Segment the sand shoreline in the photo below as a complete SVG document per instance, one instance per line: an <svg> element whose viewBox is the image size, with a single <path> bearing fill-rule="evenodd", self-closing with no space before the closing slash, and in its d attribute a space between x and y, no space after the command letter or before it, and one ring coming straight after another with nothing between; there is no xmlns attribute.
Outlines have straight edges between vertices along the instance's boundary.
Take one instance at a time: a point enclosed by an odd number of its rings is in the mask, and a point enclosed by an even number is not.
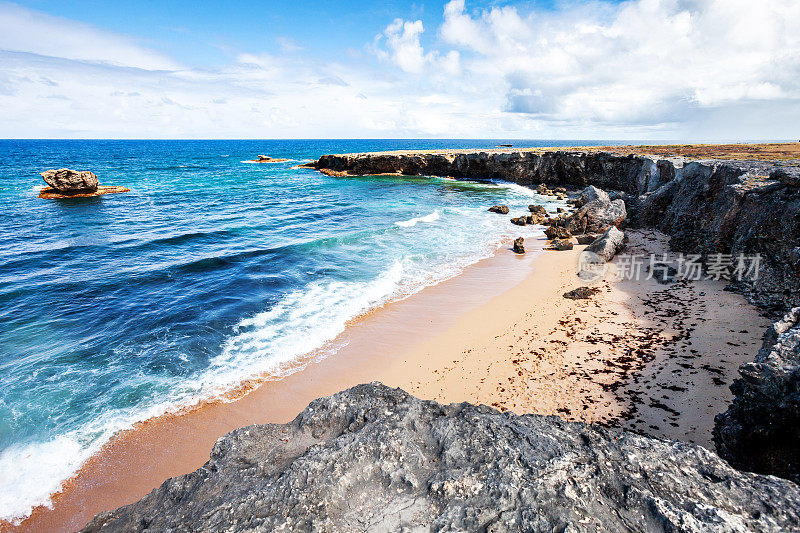
<svg viewBox="0 0 800 533"><path fill-rule="evenodd" d="M206 461L214 440L228 431L247 424L289 421L310 401L362 382L381 381L416 395L444 402L469 401L519 413L555 414L574 420L614 424L654 435L693 441L708 447L713 416L731 399L727 387L740 363L751 360L767 322L741 296L723 291L723 285L703 282L702 287L660 286L653 280L641 282L602 281L600 294L593 300L573 301L561 297L566 291L584 284L574 275L580 246L572 251L517 255L506 250L467 269L463 274L389 305L353 324L344 334L344 347L334 356L310 364L301 372L260 386L241 399L228 403L212 403L188 412L151 419L118 436L87 463L56 499L54 510L39 509L18 527L18 531L71 530L79 528L98 512L135 501L169 477L194 470ZM636 232L630 248L664 247L663 237L651 232ZM736 350L727 343L722 326L731 315L739 326ZM693 332L700 328L719 333L707 342ZM740 307L738 314L710 313L734 305ZM689 349L698 353L690 359L684 358Z"/></svg>

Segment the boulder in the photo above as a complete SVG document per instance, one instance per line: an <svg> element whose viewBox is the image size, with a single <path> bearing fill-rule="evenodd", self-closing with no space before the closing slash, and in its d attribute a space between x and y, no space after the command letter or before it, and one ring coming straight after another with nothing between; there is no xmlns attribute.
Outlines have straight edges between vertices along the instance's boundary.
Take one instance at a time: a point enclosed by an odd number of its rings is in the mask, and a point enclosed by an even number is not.
<svg viewBox="0 0 800 533"><path fill-rule="evenodd" d="M677 269L671 266L670 264L661 262L656 262L651 265L646 266L646 270L651 273L651 277L661 284L667 284L675 281L678 273Z"/></svg>
<svg viewBox="0 0 800 533"><path fill-rule="evenodd" d="M573 290L567 292L563 294L564 298L576 300L577 299L588 299L593 297L600 290L596 288L586 287L580 287Z"/></svg>
<svg viewBox="0 0 800 533"><path fill-rule="evenodd" d="M519 237L514 240L513 245L513 251L518 254L524 254L525 252L524 243L524 239L521 237Z"/></svg>
<svg viewBox="0 0 800 533"><path fill-rule="evenodd" d="M624 248L624 233L616 228L612 226L604 233L588 246L585 251L594 253L606 261L609 261Z"/></svg>
<svg viewBox="0 0 800 533"><path fill-rule="evenodd" d="M193 472L167 480L137 502L97 515L82 532L225 531L229 533L264 531L478 531L505 532L672 531L676 532L795 531L800 523L800 487L783 479L737 472L715 454L699 446L534 414L520 415L465 403L443 405L414 397L403 391L375 383L361 385L313 402L289 424L250 425L224 435L215 443L208 463Z"/></svg>
<svg viewBox="0 0 800 533"><path fill-rule="evenodd" d="M97 191L99 184L98 179L94 173L90 171L76 171L69 169L63 168L55 170L53 169L40 173L46 183L59 192L64 193L85 193Z"/></svg>
<svg viewBox="0 0 800 533"><path fill-rule="evenodd" d="M542 217L546 217L549 215L543 205L533 204L528 206L529 211L533 214L531 215L537 215Z"/></svg>
<svg viewBox="0 0 800 533"><path fill-rule="evenodd" d="M509 209L507 205L494 205L487 210L494 213L503 214L505 214L504 215L509 213Z"/></svg>
<svg viewBox="0 0 800 533"><path fill-rule="evenodd" d="M795 307L765 333L762 346L753 362L742 365L739 370L740 376L730 387L735 397L725 413L717 415L713 432L715 445L718 453L736 468L759 473L766 473L787 478L800 484L800 454L797 447L800 442L800 307Z"/></svg>
<svg viewBox="0 0 800 533"><path fill-rule="evenodd" d="M574 246L572 240L568 238L561 239L556 239L552 241L551 245L551 249L561 251L572 250Z"/></svg>
<svg viewBox="0 0 800 533"><path fill-rule="evenodd" d="M607 230L611 226L619 226L626 220L627 213L624 201L620 199L611 201L607 199L607 195L603 196L587 203L570 216L568 226L572 234L589 233L601 233Z"/></svg>
<svg viewBox="0 0 800 533"><path fill-rule="evenodd" d="M538 194L546 196L551 196L553 195L552 191L550 191L546 184L543 183L538 186L536 190Z"/></svg>
<svg viewBox="0 0 800 533"><path fill-rule="evenodd" d="M510 223L520 226L525 226L527 222L527 217L521 217L512 218Z"/></svg>
<svg viewBox="0 0 800 533"><path fill-rule="evenodd" d="M583 234L575 236L576 240L579 245L585 245L590 244L596 240L600 235L596 234Z"/></svg>
<svg viewBox="0 0 800 533"><path fill-rule="evenodd" d="M568 239L572 236L569 231L565 227L555 226L551 226L545 229L545 233L546 237L551 240L554 239Z"/></svg>
<svg viewBox="0 0 800 533"><path fill-rule="evenodd" d="M606 192L592 185L582 190L578 197L574 201L575 207L581 207L591 202L599 199L605 202L610 202L610 198Z"/></svg>

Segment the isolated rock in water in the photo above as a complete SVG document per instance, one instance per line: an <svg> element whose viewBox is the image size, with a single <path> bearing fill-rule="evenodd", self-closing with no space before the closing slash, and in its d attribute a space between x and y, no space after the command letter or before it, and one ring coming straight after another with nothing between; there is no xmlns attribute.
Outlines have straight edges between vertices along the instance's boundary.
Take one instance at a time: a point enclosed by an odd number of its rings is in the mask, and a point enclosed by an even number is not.
<svg viewBox="0 0 800 533"><path fill-rule="evenodd" d="M570 238L565 238L561 239L554 239L551 244L551 249L561 251L572 250L574 246Z"/></svg>
<svg viewBox="0 0 800 533"><path fill-rule="evenodd" d="M525 254L524 241L523 237L519 237L514 240L513 245L513 251L516 253L521 254Z"/></svg>
<svg viewBox="0 0 800 533"><path fill-rule="evenodd" d="M521 217L512 218L510 223L520 226L525 226L527 222L527 217Z"/></svg>
<svg viewBox="0 0 800 533"><path fill-rule="evenodd" d="M379 384L365 384L313 402L289 424L250 425L223 436L214 446L210 460L196 472L170 479L136 503L99 515L84 528L84 532L115 531L407 531L411 530L456 531L747 531L790 530L800 526L800 488L785 480L739 472L702 447L536 415L516 415L466 403L443 406Z"/></svg>
<svg viewBox="0 0 800 533"><path fill-rule="evenodd" d="M579 245L585 245L590 244L596 240L600 235L596 234L582 234L580 235L576 235L575 237Z"/></svg>
<svg viewBox="0 0 800 533"><path fill-rule="evenodd" d="M594 296L599 290L596 288L584 287L580 287L573 290L567 292L563 294L563 297L569 299L588 299Z"/></svg>
<svg viewBox="0 0 800 533"><path fill-rule="evenodd" d="M488 211L500 214L507 214L509 213L509 209L507 205L496 205L489 208Z"/></svg>
<svg viewBox="0 0 800 533"><path fill-rule="evenodd" d="M762 347L753 362L741 366L739 370L741 377L730 386L735 398L727 411L715 418L714 440L717 451L735 467L755 472L777 475L800 483L800 454L798 447L800 435L800 307L795 307L765 333Z"/></svg>
<svg viewBox="0 0 800 533"><path fill-rule="evenodd" d="M612 226L604 233L588 246L585 251L595 253L605 261L609 261L624 248L624 233L616 228Z"/></svg>
<svg viewBox="0 0 800 533"><path fill-rule="evenodd" d="M571 235L567 228L558 226L551 226L545 229L545 234L548 239L570 239Z"/></svg>
<svg viewBox="0 0 800 533"><path fill-rule="evenodd" d="M55 170L53 169L40 173L46 183L58 191L65 193L90 192L97 190L99 185L98 179L94 173L89 171L76 171L69 169L64 168Z"/></svg>

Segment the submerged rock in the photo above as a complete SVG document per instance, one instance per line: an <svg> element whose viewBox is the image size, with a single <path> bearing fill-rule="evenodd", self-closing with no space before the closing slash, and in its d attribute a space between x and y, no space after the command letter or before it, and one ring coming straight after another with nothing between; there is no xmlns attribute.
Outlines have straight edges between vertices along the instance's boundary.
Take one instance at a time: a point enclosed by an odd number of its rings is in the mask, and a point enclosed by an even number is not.
<svg viewBox="0 0 800 533"><path fill-rule="evenodd" d="M488 211L500 214L507 214L509 213L509 209L507 205L494 205L488 209Z"/></svg>
<svg viewBox="0 0 800 533"><path fill-rule="evenodd" d="M467 403L440 405L379 384L365 384L313 402L289 424L253 425L233 431L218 440L206 465L192 473L172 478L136 503L97 515L82 531L86 532L145 531L406 531L410 530L487 531L777 531L800 527L800 487L781 479L739 472L702 447L536 415L517 415Z"/></svg>
<svg viewBox="0 0 800 533"><path fill-rule="evenodd" d="M89 193L98 190L99 183L96 175L90 171L77 171L65 168L61 169L51 169L40 173L46 183L58 192L67 194L72 193Z"/></svg>
<svg viewBox="0 0 800 533"><path fill-rule="evenodd" d="M730 388L734 395L734 399L727 411L715 418L714 437L715 445L719 453L735 467L755 472L778 475L800 483L800 401L800 307L795 307L765 333L762 347L753 362L741 366L739 370L741 378L736 380Z"/></svg>
<svg viewBox="0 0 800 533"><path fill-rule="evenodd" d="M516 253L521 254L525 254L524 241L523 237L519 237L514 240L513 245L513 251Z"/></svg>

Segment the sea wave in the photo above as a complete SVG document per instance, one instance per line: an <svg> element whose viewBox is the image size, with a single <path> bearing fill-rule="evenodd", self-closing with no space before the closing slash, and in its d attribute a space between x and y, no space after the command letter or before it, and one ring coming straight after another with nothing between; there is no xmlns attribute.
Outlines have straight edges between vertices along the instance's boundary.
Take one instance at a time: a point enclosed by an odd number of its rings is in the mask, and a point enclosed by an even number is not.
<svg viewBox="0 0 800 533"><path fill-rule="evenodd" d="M427 215L420 217L413 218L405 221L401 221L394 223L399 227L414 227L417 223L422 222L428 223L436 221L440 219L440 215L438 211L435 211Z"/></svg>

